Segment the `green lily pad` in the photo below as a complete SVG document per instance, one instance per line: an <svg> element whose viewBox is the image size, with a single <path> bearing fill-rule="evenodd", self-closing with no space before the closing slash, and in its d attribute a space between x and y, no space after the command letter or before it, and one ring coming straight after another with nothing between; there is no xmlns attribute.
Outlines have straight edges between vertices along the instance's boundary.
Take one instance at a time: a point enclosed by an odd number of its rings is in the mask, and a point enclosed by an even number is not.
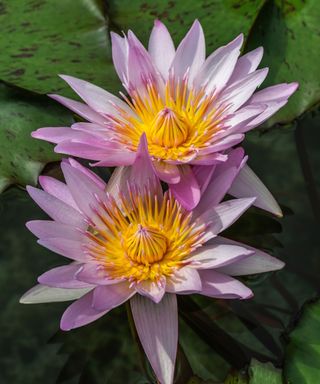
<svg viewBox="0 0 320 384"><path fill-rule="evenodd" d="M295 0L283 1L278 0L268 2L260 14L248 40L248 50L260 45L264 47L265 53L262 65L271 68L264 86L284 82L298 81L300 85L300 89L290 100L287 106L282 109L272 118L268 122L269 127L277 123L287 123L298 117L320 101L320 72L318 67L320 39L320 2L316 0Z"/></svg>
<svg viewBox="0 0 320 384"><path fill-rule="evenodd" d="M39 93L59 92L64 94L71 95L72 91L57 75L62 73L75 76L112 89L119 89L118 81L111 60L110 45L107 32L107 26L103 11L103 0L65 0L61 1L47 0L3 0L0 7L0 79L23 88Z"/></svg>
<svg viewBox="0 0 320 384"><path fill-rule="evenodd" d="M239 1L235 0L219 1L196 1L192 0L176 1L170 1L158 0L150 2L143 0L114 0L110 2L108 12L110 20L110 27L118 31L132 29L143 42L147 43L151 27L155 19L159 19L166 24L176 43L181 40L193 22L195 18L198 18L204 28L208 50L210 51L230 41L242 32L248 34L260 10L265 2L264 0L249 0Z"/></svg>
<svg viewBox="0 0 320 384"><path fill-rule="evenodd" d="M45 165L50 162L59 160L61 157L53 152L53 147L48 143L31 138L30 132L42 126L62 126L69 125L72 121L71 115L66 111L48 98L41 96L37 96L27 93L23 93L2 85L0 88L0 192L10 185L15 184L22 186L29 184L35 185L39 174Z"/></svg>
<svg viewBox="0 0 320 384"><path fill-rule="evenodd" d="M298 325L290 335L290 340L287 349L284 372L289 384L302 384L317 383L319 379L320 344L320 335L319 331L320 327L320 301L306 306Z"/></svg>

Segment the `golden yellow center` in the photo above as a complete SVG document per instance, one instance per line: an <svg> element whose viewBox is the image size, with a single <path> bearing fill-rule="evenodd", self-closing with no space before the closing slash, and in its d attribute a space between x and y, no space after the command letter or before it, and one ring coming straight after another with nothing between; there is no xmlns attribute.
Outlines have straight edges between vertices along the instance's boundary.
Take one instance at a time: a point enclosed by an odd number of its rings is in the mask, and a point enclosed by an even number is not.
<svg viewBox="0 0 320 384"><path fill-rule="evenodd" d="M159 91L154 84L147 84L147 91L142 94L136 91L131 92L131 98L124 97L134 114L130 114L126 111L119 108L120 118L113 117L113 124L114 136L118 142L131 150L136 151L142 134L146 134L148 142L148 148L151 155L159 160L178 160L183 161L214 142L216 133L220 131L227 106L216 107L216 97L214 93L207 95L203 89L194 89L189 87L186 81L179 82L167 81L164 91Z"/></svg>
<svg viewBox="0 0 320 384"><path fill-rule="evenodd" d="M191 252L202 244L204 226L195 226L191 221L191 214L185 210L173 197L168 191L160 198L146 190L140 192L137 188L133 190L129 188L128 195L120 194L120 202L116 202L110 195L105 203L99 202L99 209L97 209L98 224L90 226L86 233L89 240L85 246L88 252L111 277L116 279L123 278L136 282L146 280L158 281L162 276L169 276L177 269L189 263L188 258Z"/></svg>

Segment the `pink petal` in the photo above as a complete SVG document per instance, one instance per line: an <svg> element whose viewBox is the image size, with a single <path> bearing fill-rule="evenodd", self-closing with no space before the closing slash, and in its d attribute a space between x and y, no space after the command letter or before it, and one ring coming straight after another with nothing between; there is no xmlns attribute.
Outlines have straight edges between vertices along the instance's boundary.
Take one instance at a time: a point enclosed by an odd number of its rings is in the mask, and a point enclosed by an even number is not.
<svg viewBox="0 0 320 384"><path fill-rule="evenodd" d="M179 182L180 180L180 174L178 166L161 161L155 160L153 163L154 169L158 177L162 180L169 184L175 184Z"/></svg>
<svg viewBox="0 0 320 384"><path fill-rule="evenodd" d="M192 26L184 38L181 42L178 47L170 69L176 79L182 80L188 71L188 78L190 82L191 82L201 67L205 60L205 40L202 28L198 20L195 20Z"/></svg>
<svg viewBox="0 0 320 384"><path fill-rule="evenodd" d="M208 223L205 233L204 240L207 241L233 224L254 202L256 198L245 198L243 199L238 199L226 201L222 203L215 207L208 207L207 211L206 211L197 218L197 223Z"/></svg>
<svg viewBox="0 0 320 384"><path fill-rule="evenodd" d="M240 143L244 139L244 135L242 134L233 134L223 138L219 140L218 140L210 145L210 146L203 150L200 151L201 155L205 155L209 153L217 152L225 150L230 148Z"/></svg>
<svg viewBox="0 0 320 384"><path fill-rule="evenodd" d="M158 379L161 384L173 384L174 370L177 350L178 338L178 316L176 295L172 294L166 294L160 303L156 304L150 300L139 295L135 295L130 301L132 313L135 323L136 329L145 352L152 367Z"/></svg>
<svg viewBox="0 0 320 384"><path fill-rule="evenodd" d="M165 80L168 78L169 70L175 54L175 48L170 34L164 24L159 21L160 20L155 20L153 29L150 36L148 50L151 57L157 68Z"/></svg>
<svg viewBox="0 0 320 384"><path fill-rule="evenodd" d="M94 261L83 264L76 274L75 278L79 280L89 284L100 285L107 285L118 284L124 280L115 279L111 278L107 273L104 267Z"/></svg>
<svg viewBox="0 0 320 384"><path fill-rule="evenodd" d="M57 143L73 139L75 135L73 131L70 127L45 127L32 132L31 135L34 139L35 138L47 141L53 143Z"/></svg>
<svg viewBox="0 0 320 384"><path fill-rule="evenodd" d="M222 47L218 49L209 56L204 63L195 79L195 84L201 88L205 86L207 93L215 92L219 92L225 86L229 79L235 67L238 58L240 54L240 50L243 43L243 33L227 45Z"/></svg>
<svg viewBox="0 0 320 384"><path fill-rule="evenodd" d="M33 220L35 221L30 221L26 223L27 228L36 236L39 238L55 238L60 237L72 240L80 241L83 236L79 230L72 226L53 221L37 220Z"/></svg>
<svg viewBox="0 0 320 384"><path fill-rule="evenodd" d="M192 169L193 173L199 185L201 193L202 196L205 191L206 189L209 184L216 167L216 165L208 166L200 166L196 165L192 167Z"/></svg>
<svg viewBox="0 0 320 384"><path fill-rule="evenodd" d="M217 272L213 270L203 270L199 272L201 277L202 283L203 288L201 294L207 296L216 298L233 299L247 299L253 296L253 294L251 290L239 281L231 277Z"/></svg>
<svg viewBox="0 0 320 384"><path fill-rule="evenodd" d="M66 160L62 160L68 162L72 167L76 169L82 173L94 183L99 188L103 191L105 191L106 187L106 184L97 174L85 167L75 160L71 158L70 158Z"/></svg>
<svg viewBox="0 0 320 384"><path fill-rule="evenodd" d="M60 328L65 331L66 331L86 325L98 319L109 311L99 311L93 308L92 304L93 298L93 291L91 291L84 296L70 305L63 314L60 324Z"/></svg>
<svg viewBox="0 0 320 384"><path fill-rule="evenodd" d="M227 243L225 244L214 244L214 239L212 239L212 243L209 245L206 244L191 254L187 261L192 261L192 266L198 270L203 269L210 269L224 266L245 258L254 253L254 251L239 245L232 245Z"/></svg>
<svg viewBox="0 0 320 384"><path fill-rule="evenodd" d="M189 267L183 267L175 272L174 275L169 278L167 278L166 291L167 292L181 294L188 294L195 293L201 291L202 287L201 279L197 270Z"/></svg>
<svg viewBox="0 0 320 384"><path fill-rule="evenodd" d="M181 178L179 183L175 184L170 184L169 186L176 199L188 210L192 210L199 203L200 197L200 188L190 166L188 164L179 166Z"/></svg>
<svg viewBox="0 0 320 384"><path fill-rule="evenodd" d="M162 299L165 293L166 282L166 278L163 278L157 283L150 281L142 281L136 284L135 287L136 291L141 295L146 297L156 303L159 303Z"/></svg>
<svg viewBox="0 0 320 384"><path fill-rule="evenodd" d="M195 165L201 165L210 166L224 162L227 160L228 156L224 154L218 153L209 153L209 154L202 156L198 156L190 162L190 164Z"/></svg>
<svg viewBox="0 0 320 384"><path fill-rule="evenodd" d="M66 81L73 90L94 110L105 115L114 115L118 116L119 112L118 108L125 110L128 114L132 114L132 111L126 103L117 97L103 89L95 85L80 79L70 76L64 75L60 75L61 78Z"/></svg>
<svg viewBox="0 0 320 384"><path fill-rule="evenodd" d="M229 244L235 246L245 247L246 249L250 250L254 253L246 258L241 260L237 260L231 264L226 265L217 268L217 271L226 274L234 276L248 275L273 271L278 270L283 268L285 264L281 260L277 259L262 251L235 241L218 236L214 239L213 239L208 243L214 242L217 244Z"/></svg>
<svg viewBox="0 0 320 384"><path fill-rule="evenodd" d="M38 282L44 285L60 288L83 288L90 287L88 283L81 282L75 279L75 276L77 272L82 265L78 263L71 263L71 264L54 268L44 273L38 277Z"/></svg>
<svg viewBox="0 0 320 384"><path fill-rule="evenodd" d="M101 115L95 111L93 109L82 103L59 95L50 94L48 96L65 106L80 116L89 121L99 124L104 124L107 122L105 118Z"/></svg>
<svg viewBox="0 0 320 384"><path fill-rule="evenodd" d="M104 285L96 287L93 294L93 300L92 305L96 310L103 311L107 310L109 311L114 308L122 304L132 297L135 293L134 289L130 289L128 281L123 283L110 285Z"/></svg>
<svg viewBox="0 0 320 384"><path fill-rule="evenodd" d="M265 107L264 111L259 115L255 118L251 120L248 124L241 129L241 132L246 132L265 122L267 119L273 115L285 105L286 105L288 101L284 100L285 101L273 102L269 102Z"/></svg>
<svg viewBox="0 0 320 384"><path fill-rule="evenodd" d="M263 49L262 47L258 47L257 49L251 51L244 55L239 58L232 74L232 75L229 80L228 85L232 85L231 84L240 80L249 74L256 70L261 61L263 54Z"/></svg>
<svg viewBox="0 0 320 384"><path fill-rule="evenodd" d="M46 176L39 176L39 182L44 191L55 197L73 208L77 210L79 210L79 209L72 197L72 196L67 185L60 181L52 177Z"/></svg>
<svg viewBox="0 0 320 384"><path fill-rule="evenodd" d="M113 63L116 71L122 83L126 83L128 76L128 42L126 37L122 37L115 33L111 32L112 49L112 53Z"/></svg>
<svg viewBox="0 0 320 384"><path fill-rule="evenodd" d="M71 289L60 288L56 288L45 286L41 284L38 284L25 293L21 298L19 302L23 304L33 304L55 302L61 302L73 300L78 299L83 296L87 293L92 290L92 287Z"/></svg>
<svg viewBox="0 0 320 384"><path fill-rule="evenodd" d="M260 208L270 212L279 217L283 217L281 209L276 201L267 188L251 169L246 164L241 170L229 190L229 193L233 196L240 198L247 197L256 197L254 205Z"/></svg>
<svg viewBox="0 0 320 384"><path fill-rule="evenodd" d="M289 84L285 83L279 84L272 86L266 88L260 91L255 93L250 100L250 104L253 103L263 103L275 101L283 101L288 99L297 89L299 85L297 82L294 82Z"/></svg>
<svg viewBox="0 0 320 384"><path fill-rule="evenodd" d="M83 244L79 241L61 238L45 238L37 240L37 243L52 251L73 260L80 261L88 261L88 256L84 252L83 248Z"/></svg>
<svg viewBox="0 0 320 384"><path fill-rule="evenodd" d="M203 194L199 203L195 210L195 214L199 215L208 209L208 207L213 207L219 204L226 194L230 188L240 169L244 155L244 152L242 148L237 148L231 151L228 155L228 159L227 161L216 166L213 175L209 184L206 190Z"/></svg>
<svg viewBox="0 0 320 384"><path fill-rule="evenodd" d="M135 159L137 153L133 152L124 150L111 150L98 162L90 165L98 166L109 167L123 166L132 165Z"/></svg>
<svg viewBox="0 0 320 384"><path fill-rule="evenodd" d="M56 221L73 226L81 228L85 228L85 224L81 214L73 208L55 197L43 191L27 185L27 190L32 199L53 219Z"/></svg>

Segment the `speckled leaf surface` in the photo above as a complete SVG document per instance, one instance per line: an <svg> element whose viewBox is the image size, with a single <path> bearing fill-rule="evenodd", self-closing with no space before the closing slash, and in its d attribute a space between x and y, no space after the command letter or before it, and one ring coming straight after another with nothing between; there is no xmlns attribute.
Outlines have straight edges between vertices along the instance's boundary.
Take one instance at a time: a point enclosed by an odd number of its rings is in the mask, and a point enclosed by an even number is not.
<svg viewBox="0 0 320 384"><path fill-rule="evenodd" d="M285 375L289 384L306 384L317 383L319 379L320 343L320 301L307 305L298 324L298 325L290 335L290 341L287 350L285 368Z"/></svg>
<svg viewBox="0 0 320 384"><path fill-rule="evenodd" d="M135 1L129 0L111 0L109 3L108 13L110 18L110 27L118 31L132 29L146 44L154 19L159 19L167 25L176 43L181 40L193 22L195 18L199 19L205 31L207 45L209 52L218 47L228 42L242 32L247 35L253 24L261 8L265 2L264 0L242 0L244 1L233 0L219 1L221 0L201 1L188 0L180 1L167 1L161 0L151 1L139 0Z"/></svg>
<svg viewBox="0 0 320 384"><path fill-rule="evenodd" d="M263 9L251 33L248 43L248 48L253 48L259 45L264 46L265 54L262 63L270 68L267 79L264 85L270 85L283 82L299 81L300 89L292 98L286 107L268 121L268 127L278 123L288 123L309 109L320 101L320 81L319 58L320 36L320 2L316 0L294 0L284 1L276 0L268 3Z"/></svg>
<svg viewBox="0 0 320 384"><path fill-rule="evenodd" d="M46 163L59 160L61 157L54 153L52 145L42 141L34 139L29 135L32 131L42 126L69 125L72 119L70 114L61 107L44 96L35 96L31 94L18 92L3 85L0 88L0 192L10 185L15 184L22 186L29 184L35 185L39 174Z"/></svg>
<svg viewBox="0 0 320 384"><path fill-rule="evenodd" d="M1 0L0 5L0 79L23 88L40 93L57 92L68 95L73 93L57 75L62 73L82 78L113 90L118 88L118 81L111 62L110 46L105 18L103 11L102 0L23 0Z"/></svg>

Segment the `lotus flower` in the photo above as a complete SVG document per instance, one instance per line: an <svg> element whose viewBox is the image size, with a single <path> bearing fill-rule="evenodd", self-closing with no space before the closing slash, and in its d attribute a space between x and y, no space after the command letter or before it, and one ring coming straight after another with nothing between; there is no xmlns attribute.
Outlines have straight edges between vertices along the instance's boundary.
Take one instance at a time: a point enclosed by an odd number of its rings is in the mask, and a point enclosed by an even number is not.
<svg viewBox="0 0 320 384"><path fill-rule="evenodd" d="M244 35L240 35L228 44L218 49L206 58L204 34L200 23L196 20L176 50L167 28L160 21L156 21L151 34L147 51L131 30L123 37L111 32L113 61L117 73L127 93L120 98L88 82L69 76L61 76L83 100L85 104L57 95L50 96L90 122L74 124L70 127L42 128L32 133L34 137L56 143L55 152L62 153L97 161L94 165L105 166L131 165L135 160L140 137L142 133L146 134L154 170L160 179L168 183L173 193L184 190L178 199L183 206L188 209L194 208L200 200L200 189L190 165L212 165L225 161L227 157L225 150L241 142L245 133L262 123L287 103L289 97L297 88L297 83L275 85L254 93L267 76L268 68L256 70L264 54L261 47L239 57Z"/></svg>
<svg viewBox="0 0 320 384"><path fill-rule="evenodd" d="M174 197L171 191L163 193L159 181L155 176L147 148L146 136L142 135L133 167L118 167L107 185L96 175L72 159L62 161L62 168L66 184L49 177L41 176L40 181L43 191L29 186L28 193L54 221L32 221L26 224L29 230L39 238L39 244L72 260L70 264L52 269L38 277L39 284L26 293L21 299L21 303L32 303L77 300L65 310L61 320L61 329L70 330L92 322L129 299L136 328L145 352L160 383L171 384L173 380L178 334L177 294L199 294L215 298L234 299L246 299L252 296L251 290L232 276L237 276L276 270L283 267L283 263L261 251L240 243L218 236L218 234L228 227L254 202L254 198L233 199L220 203L244 161L244 151L240 148L231 151L225 163L218 165L206 185L198 174L203 189L202 202L190 213Z"/></svg>

